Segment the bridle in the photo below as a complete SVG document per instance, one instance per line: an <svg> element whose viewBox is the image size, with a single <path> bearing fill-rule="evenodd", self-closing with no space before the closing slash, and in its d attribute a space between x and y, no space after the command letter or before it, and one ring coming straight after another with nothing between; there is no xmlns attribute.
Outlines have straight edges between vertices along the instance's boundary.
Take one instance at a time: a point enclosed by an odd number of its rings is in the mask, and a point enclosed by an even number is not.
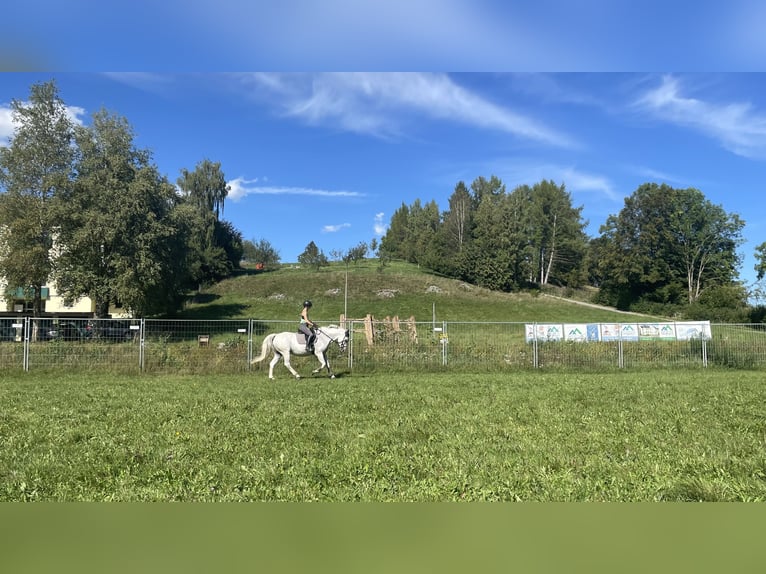
<svg viewBox="0 0 766 574"><path fill-rule="evenodd" d="M338 338L334 338L322 330L320 327L316 326L316 332L325 336L332 342L334 342L338 345L341 352L344 352L347 346L348 336L348 330L345 331L345 335L339 342Z"/></svg>

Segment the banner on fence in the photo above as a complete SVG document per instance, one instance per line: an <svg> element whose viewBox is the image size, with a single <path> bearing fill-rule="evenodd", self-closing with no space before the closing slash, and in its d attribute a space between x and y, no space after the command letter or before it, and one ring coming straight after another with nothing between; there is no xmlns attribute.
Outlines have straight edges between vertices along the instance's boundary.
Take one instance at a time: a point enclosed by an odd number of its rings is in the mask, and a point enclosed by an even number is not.
<svg viewBox="0 0 766 574"><path fill-rule="evenodd" d="M553 341L598 342L658 340L663 341L683 341L693 339L711 339L710 321L693 321L687 322L627 323L567 324L552 324L542 323L526 324L526 341Z"/></svg>
<svg viewBox="0 0 766 574"><path fill-rule="evenodd" d="M579 342L586 341L588 336L588 328L587 324L564 324L564 336L565 340L570 341L577 341Z"/></svg>
<svg viewBox="0 0 766 574"><path fill-rule="evenodd" d="M526 335L527 343L534 340L543 341L559 341L563 339L564 328L562 324L526 324Z"/></svg>
<svg viewBox="0 0 766 574"><path fill-rule="evenodd" d="M649 323L638 325L640 340L676 340L677 336L675 324L671 323Z"/></svg>

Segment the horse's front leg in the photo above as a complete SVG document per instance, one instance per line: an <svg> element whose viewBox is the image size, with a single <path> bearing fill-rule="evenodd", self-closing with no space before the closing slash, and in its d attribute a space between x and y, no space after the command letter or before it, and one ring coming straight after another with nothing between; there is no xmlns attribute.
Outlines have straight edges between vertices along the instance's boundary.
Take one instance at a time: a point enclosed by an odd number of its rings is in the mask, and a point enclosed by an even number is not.
<svg viewBox="0 0 766 574"><path fill-rule="evenodd" d="M314 374L318 374L323 368L326 368L329 374L331 379L335 379L335 376L331 369L330 365L325 352L322 352L321 355L317 354L317 358L319 359L320 363L320 367L311 372Z"/></svg>

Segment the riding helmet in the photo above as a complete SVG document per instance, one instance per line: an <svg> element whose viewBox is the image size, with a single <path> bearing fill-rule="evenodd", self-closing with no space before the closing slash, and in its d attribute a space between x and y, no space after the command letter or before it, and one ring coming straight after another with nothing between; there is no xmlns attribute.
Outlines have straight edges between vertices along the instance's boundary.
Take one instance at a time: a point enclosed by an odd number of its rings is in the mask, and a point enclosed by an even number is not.
<svg viewBox="0 0 766 574"><path fill-rule="evenodd" d="M312 307L312 302L309 300L305 300L303 304L304 307Z"/></svg>

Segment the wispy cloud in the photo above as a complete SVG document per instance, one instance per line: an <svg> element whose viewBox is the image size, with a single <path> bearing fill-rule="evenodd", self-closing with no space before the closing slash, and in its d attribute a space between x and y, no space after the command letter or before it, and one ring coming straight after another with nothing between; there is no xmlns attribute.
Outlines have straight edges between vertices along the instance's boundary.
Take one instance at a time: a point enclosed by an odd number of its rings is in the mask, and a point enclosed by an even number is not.
<svg viewBox="0 0 766 574"><path fill-rule="evenodd" d="M343 229L351 227L351 223L343 223L336 225L326 225L321 229L322 233L334 233L339 231Z"/></svg>
<svg viewBox="0 0 766 574"><path fill-rule="evenodd" d="M385 212L380 212L375 214L374 221L373 229L376 236L383 236L387 230L387 226L384 221Z"/></svg>
<svg viewBox="0 0 766 574"><path fill-rule="evenodd" d="M267 93L277 96L283 114L297 118L311 125L327 125L349 131L384 138L396 138L409 131L417 117L464 124L482 129L502 131L520 138L559 147L574 147L578 144L569 136L532 117L511 110L455 83L448 75L431 73L347 73L307 74L259 74L248 75L245 79L254 81L260 94Z"/></svg>
<svg viewBox="0 0 766 574"><path fill-rule="evenodd" d="M527 185L531 186L544 180L550 180L559 185L563 184L568 192L583 194L596 195L613 202L622 201L623 195L617 191L613 182L608 176L584 170L575 166L537 161L530 159L515 158L511 159L501 158L477 167L471 167L472 172L495 174L505 185L508 192L512 191L516 186Z"/></svg>
<svg viewBox="0 0 766 574"><path fill-rule="evenodd" d="M766 159L766 113L757 110L748 102L716 103L700 100L684 94L679 78L666 75L659 86L646 92L636 103L639 108L651 114L660 120L692 129L719 141L724 148L738 155L752 159Z"/></svg>
<svg viewBox="0 0 766 574"><path fill-rule="evenodd" d="M310 196L330 198L351 198L364 197L364 194L359 192L339 190L325 190L312 188L294 187L264 186L254 185L259 181L256 179L249 180L241 177L226 182L230 188L227 198L236 201L237 201L248 195L283 195Z"/></svg>
<svg viewBox="0 0 766 574"><path fill-rule="evenodd" d="M685 184L689 178L685 178L649 167L643 166L627 166L627 170L631 171L637 175L645 178L649 181L662 183Z"/></svg>
<svg viewBox="0 0 766 574"><path fill-rule="evenodd" d="M163 93L174 81L174 76L169 74L164 74L145 72L105 72L103 75L113 80L118 82L140 90L156 93Z"/></svg>

